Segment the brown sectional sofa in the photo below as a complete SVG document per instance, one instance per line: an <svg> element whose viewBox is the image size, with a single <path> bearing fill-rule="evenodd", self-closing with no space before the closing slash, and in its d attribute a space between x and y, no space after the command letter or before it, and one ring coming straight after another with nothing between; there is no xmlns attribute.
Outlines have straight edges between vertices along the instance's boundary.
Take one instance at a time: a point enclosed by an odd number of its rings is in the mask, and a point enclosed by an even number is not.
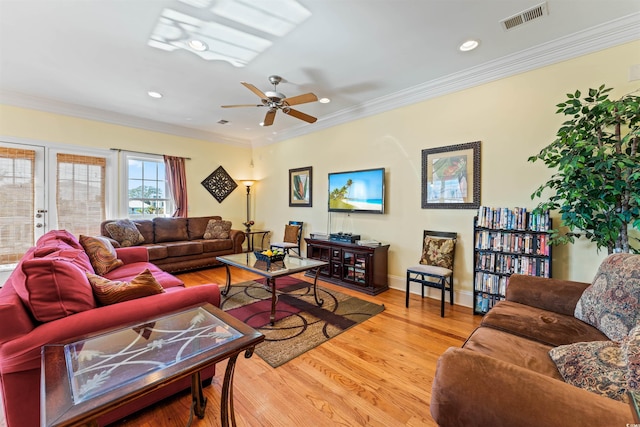
<svg viewBox="0 0 640 427"><path fill-rule="evenodd" d="M245 237L244 232L231 229L229 239L204 239L203 236L210 220L221 220L221 216L207 216L205 217L177 218L166 218L140 219L132 220L144 238L143 242L138 245L147 247L149 254L149 261L167 272L178 272L221 265L215 258L219 256L242 252L242 247ZM119 243L112 239L105 226L115 220L108 220L101 223L101 235L110 239L115 247L120 247Z"/></svg>
<svg viewBox="0 0 640 427"><path fill-rule="evenodd" d="M461 348L450 348L439 358L433 383L430 412L439 426L510 426L616 426L635 425L630 404L567 383L549 353L551 349L579 342L590 342L594 345L613 343L603 331L612 334L600 323L597 328L575 317L576 307L583 302L582 295L591 293L600 279L603 269L618 274L628 286L623 297L626 311L631 312L630 331L627 336L615 342L624 342L637 335L640 292L640 255L619 254L610 256L601 265L593 284L517 275L511 276L505 300L498 303L484 317L479 327L474 331ZM591 356L578 353L576 359L565 365L565 375L575 371L579 381L583 378L592 381L595 377L579 375L590 372L580 367L585 359L592 360ZM600 312L611 318L617 314L608 308L611 292L596 303L608 307ZM628 361L625 374L630 378L635 376ZM629 361L632 352L628 350L624 357ZM622 392L632 390L631 381ZM632 348L621 344L620 349Z"/></svg>

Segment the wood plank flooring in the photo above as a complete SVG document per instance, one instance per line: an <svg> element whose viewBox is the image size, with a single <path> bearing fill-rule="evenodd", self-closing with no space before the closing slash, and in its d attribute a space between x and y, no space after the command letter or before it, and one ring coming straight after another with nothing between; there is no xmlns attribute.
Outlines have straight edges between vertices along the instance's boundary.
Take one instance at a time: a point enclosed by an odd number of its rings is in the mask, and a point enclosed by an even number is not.
<svg viewBox="0 0 640 427"><path fill-rule="evenodd" d="M385 305L385 311L278 368L272 368L257 355L249 359L239 358L235 369L234 398L236 419L239 426L317 426L436 426L428 411L437 357L450 346L460 346L482 319L472 314L471 308L447 305L444 319L440 317L439 301L412 295L409 309L405 308L405 293L392 289L376 296L371 296L320 281L320 285ZM112 426L161 427L185 426L189 415L190 394L186 392L168 399L115 424ZM205 419L194 418L193 427L220 427L220 399L221 385L226 364L218 364L212 385L204 390L208 401ZM178 275L189 287L205 283L225 284L225 268L216 268ZM232 274L235 283L256 278L251 273L233 268ZM310 280L298 274L301 279Z"/></svg>

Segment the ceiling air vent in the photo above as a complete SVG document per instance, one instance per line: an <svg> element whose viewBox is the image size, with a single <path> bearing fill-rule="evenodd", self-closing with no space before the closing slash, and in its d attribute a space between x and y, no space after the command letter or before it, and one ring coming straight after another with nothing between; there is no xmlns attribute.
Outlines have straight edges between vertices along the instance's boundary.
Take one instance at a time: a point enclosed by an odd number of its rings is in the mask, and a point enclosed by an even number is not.
<svg viewBox="0 0 640 427"><path fill-rule="evenodd" d="M216 123L221 124L223 125L228 123L228 120L220 119L222 120L220 120Z"/></svg>
<svg viewBox="0 0 640 427"><path fill-rule="evenodd" d="M542 17L548 13L547 3L545 2L523 11L517 14L500 21L504 30L510 30L516 27L528 22Z"/></svg>

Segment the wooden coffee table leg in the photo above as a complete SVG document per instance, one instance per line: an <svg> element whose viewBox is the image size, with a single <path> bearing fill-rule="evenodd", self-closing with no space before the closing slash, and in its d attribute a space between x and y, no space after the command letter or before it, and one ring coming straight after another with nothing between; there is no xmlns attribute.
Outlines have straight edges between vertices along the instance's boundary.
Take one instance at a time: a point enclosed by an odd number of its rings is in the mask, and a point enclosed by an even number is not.
<svg viewBox="0 0 640 427"><path fill-rule="evenodd" d="M226 269L226 285L223 291L221 291L221 294L225 296L227 295L230 289L231 283L231 276L230 269L228 264L224 264L224 265Z"/></svg>
<svg viewBox="0 0 640 427"><path fill-rule="evenodd" d="M193 413L200 419L204 418L207 400L204 396L201 379L200 371L194 372L191 377L191 384L192 404L190 417L187 426L190 426L193 418Z"/></svg>
<svg viewBox="0 0 640 427"><path fill-rule="evenodd" d="M224 427L228 427L230 424L235 427L236 425L235 415L233 403L233 380L235 365L238 354L235 354L228 359L222 388L221 401L221 425Z"/></svg>

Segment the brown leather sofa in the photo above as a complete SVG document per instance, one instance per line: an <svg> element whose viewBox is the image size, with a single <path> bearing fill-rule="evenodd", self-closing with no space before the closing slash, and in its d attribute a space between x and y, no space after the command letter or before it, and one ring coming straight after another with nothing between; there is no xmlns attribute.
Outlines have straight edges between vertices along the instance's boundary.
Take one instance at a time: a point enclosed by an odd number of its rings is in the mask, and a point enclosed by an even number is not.
<svg viewBox="0 0 640 427"><path fill-rule="evenodd" d="M510 426L529 427L548 426L616 426L635 425L630 404L568 383L549 354L551 349L573 343L598 341L613 342L601 330L575 317L576 307L590 284L562 280L513 275L510 280L505 300L498 303L484 317L479 327L474 331L461 348L449 348L438 359L433 385L430 412L439 426ZM622 280L633 290L625 296L627 307L637 317L630 322L638 326L640 287L640 255L619 254L610 256L603 262L598 273L608 264L614 272L623 270L618 263L621 258L628 273ZM634 329L628 334L621 342L632 337ZM610 298L605 297L600 299L604 306ZM587 359L579 354L577 360ZM616 315L610 310L607 315ZM571 369L576 366L565 365Z"/></svg>
<svg viewBox="0 0 640 427"><path fill-rule="evenodd" d="M241 253L245 235L243 231L231 229L229 239L204 239L203 236L210 220L221 220L221 216L208 216L204 217L178 218L166 218L140 219L132 220L144 238L143 242L137 245L147 247L149 254L149 261L167 272L178 272L221 265L215 258L218 256ZM110 236L105 226L115 220L106 220L101 223L100 231L102 236L109 238L116 248L120 244Z"/></svg>

